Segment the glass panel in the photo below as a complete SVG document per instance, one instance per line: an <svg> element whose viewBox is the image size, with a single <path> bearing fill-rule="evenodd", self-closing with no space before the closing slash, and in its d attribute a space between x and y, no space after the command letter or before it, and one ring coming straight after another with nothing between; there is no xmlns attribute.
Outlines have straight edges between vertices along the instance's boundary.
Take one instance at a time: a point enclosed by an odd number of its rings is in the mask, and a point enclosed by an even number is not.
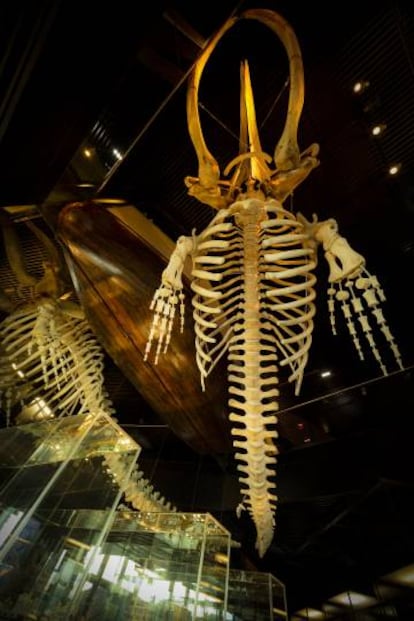
<svg viewBox="0 0 414 621"><path fill-rule="evenodd" d="M270 575L271 598L273 609L273 617L274 621L276 621L279 619L287 619L288 617L287 609L286 590L284 584L272 575Z"/></svg>
<svg viewBox="0 0 414 621"><path fill-rule="evenodd" d="M67 619L73 597L80 585L96 546L101 540L103 534L110 524L111 511L54 511L52 515L47 511L41 510L31 518L13 546L2 565L2 575L0 579L0 610L2 619L30 618L58 621Z"/></svg>
<svg viewBox="0 0 414 621"><path fill-rule="evenodd" d="M227 599L228 579L230 560L230 538L225 530L223 533L223 528L211 515L207 515L205 522L205 544L198 587L198 593L195 619L207 619L213 621L224 618L223 613L226 609L227 605Z"/></svg>
<svg viewBox="0 0 414 621"><path fill-rule="evenodd" d="M230 569L229 576L228 603L228 618L234 621L276 621L279 619L288 619L284 585L272 575L268 573L244 571L240 570Z"/></svg>
<svg viewBox="0 0 414 621"><path fill-rule="evenodd" d="M118 511L111 530L96 556L77 604L77 614L90 618L98 618L103 621L119 618L156 621L163 620L223 619L226 588L227 566L223 566L223 558L219 563L214 555L221 553L228 555L230 540L229 533L208 514L169 513L145 513L140 516L133 512ZM213 585L217 594L213 596ZM195 616L196 607L199 614Z"/></svg>
<svg viewBox="0 0 414 621"><path fill-rule="evenodd" d="M130 474L141 449L106 413L95 416L83 415L25 425L20 428L5 429L0 432L1 460L3 483L0 489L0 609L2 619L14 619L19 615L31 613L36 618L56 620L66 618L73 595L83 582L83 575L97 547L102 541L111 523L115 509L120 499L121 491L106 461L106 457L117 453L122 459L126 475Z"/></svg>

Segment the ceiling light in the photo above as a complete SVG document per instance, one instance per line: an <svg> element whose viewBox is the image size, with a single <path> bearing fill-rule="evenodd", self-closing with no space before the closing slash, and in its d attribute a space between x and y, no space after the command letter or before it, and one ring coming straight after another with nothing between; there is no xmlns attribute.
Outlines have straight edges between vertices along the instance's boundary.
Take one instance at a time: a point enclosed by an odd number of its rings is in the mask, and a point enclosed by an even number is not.
<svg viewBox="0 0 414 621"><path fill-rule="evenodd" d="M400 172L401 168L401 164L400 163L396 163L392 165L391 165L388 170L389 175L394 176L398 174Z"/></svg>
<svg viewBox="0 0 414 621"><path fill-rule="evenodd" d="M88 158L90 158L92 156L92 152L89 148L85 148L83 151L84 156Z"/></svg>
<svg viewBox="0 0 414 621"><path fill-rule="evenodd" d="M91 200L93 201L92 202L99 205L125 205L127 204L125 200L126 199L118 198L95 198Z"/></svg>
<svg viewBox="0 0 414 621"><path fill-rule="evenodd" d="M358 94L362 92L368 88L370 82L366 81L358 80L360 81L355 82L353 86L353 92L356 94Z"/></svg>
<svg viewBox="0 0 414 621"><path fill-rule="evenodd" d="M383 576L383 580L390 582L396 583L403 586L408 586L412 588L414 585L414 565L408 565L389 574L385 576Z"/></svg>
<svg viewBox="0 0 414 621"><path fill-rule="evenodd" d="M333 597L328 601L346 606L361 608L371 606L377 603L377 601L374 597L370 596L360 593L351 591L347 591Z"/></svg>
<svg viewBox="0 0 414 621"><path fill-rule="evenodd" d="M326 378L330 376L331 376L331 371L327 370L322 372L321 372L320 376L322 377L320 378Z"/></svg>
<svg viewBox="0 0 414 621"><path fill-rule="evenodd" d="M377 124L371 127L371 134L374 136L378 136L382 134L386 128L386 125L384 124Z"/></svg>
<svg viewBox="0 0 414 621"><path fill-rule="evenodd" d="M116 148L114 148L112 152L113 152L113 154L118 160L122 160L122 155L118 149Z"/></svg>

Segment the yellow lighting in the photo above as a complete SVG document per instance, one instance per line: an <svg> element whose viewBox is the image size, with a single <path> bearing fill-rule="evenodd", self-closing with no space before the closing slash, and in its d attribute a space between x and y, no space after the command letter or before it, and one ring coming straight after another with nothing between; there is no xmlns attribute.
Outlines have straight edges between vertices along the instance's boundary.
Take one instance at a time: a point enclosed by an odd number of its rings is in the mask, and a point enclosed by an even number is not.
<svg viewBox="0 0 414 621"><path fill-rule="evenodd" d="M89 551L91 548L91 546L83 542L76 539L70 537L66 537L65 539L65 543L72 546Z"/></svg>
<svg viewBox="0 0 414 621"><path fill-rule="evenodd" d="M99 204L106 205L126 205L126 203L125 199L119 198L96 198L92 199L92 202L99 205Z"/></svg>
<svg viewBox="0 0 414 621"><path fill-rule="evenodd" d="M118 160L122 160L123 159L122 157L122 153L121 155L120 151L116 148L113 149L113 154Z"/></svg>
<svg viewBox="0 0 414 621"><path fill-rule="evenodd" d="M213 591L219 591L221 594L223 591L223 586L221 585L214 584L210 582L204 581L206 580L201 580L200 583L200 587L202 587L206 590Z"/></svg>
<svg viewBox="0 0 414 621"><path fill-rule="evenodd" d="M389 574L383 577L384 581L396 583L400 585L412 587L414 586L414 565L409 565L404 567Z"/></svg>
<svg viewBox="0 0 414 621"><path fill-rule="evenodd" d="M315 609L311 608L307 608L301 610L297 612L297 614L306 619L325 619L325 615L322 611Z"/></svg>
<svg viewBox="0 0 414 621"><path fill-rule="evenodd" d="M95 186L94 184L85 182L84 183L80 183L76 184L76 187L81 188L94 188Z"/></svg>
<svg viewBox="0 0 414 621"><path fill-rule="evenodd" d="M228 563L228 559L229 560L227 555L222 553L216 553L214 557L217 563L226 565Z"/></svg>
<svg viewBox="0 0 414 621"><path fill-rule="evenodd" d="M394 164L389 167L388 172L391 176L395 176L396 175L400 172L401 168L401 164L399 163L395 164Z"/></svg>
<svg viewBox="0 0 414 621"><path fill-rule="evenodd" d="M356 608L362 608L374 605L378 602L374 597L351 591L347 591L331 598L329 601L333 603L340 604L346 606L352 606Z"/></svg>
<svg viewBox="0 0 414 621"><path fill-rule="evenodd" d="M92 151L88 148L84 148L83 153L86 158L91 158L92 156Z"/></svg>
<svg viewBox="0 0 414 621"><path fill-rule="evenodd" d="M369 82L367 81L360 81L362 80L355 82L353 86L353 92L356 94L358 94L362 92L369 87Z"/></svg>
<svg viewBox="0 0 414 621"><path fill-rule="evenodd" d="M375 124L371 129L371 134L374 136L378 136L382 134L386 128L386 125L384 124Z"/></svg>
<svg viewBox="0 0 414 621"><path fill-rule="evenodd" d="M322 378L326 378L330 376L331 376L331 371L328 370L326 371L321 372L321 376Z"/></svg>

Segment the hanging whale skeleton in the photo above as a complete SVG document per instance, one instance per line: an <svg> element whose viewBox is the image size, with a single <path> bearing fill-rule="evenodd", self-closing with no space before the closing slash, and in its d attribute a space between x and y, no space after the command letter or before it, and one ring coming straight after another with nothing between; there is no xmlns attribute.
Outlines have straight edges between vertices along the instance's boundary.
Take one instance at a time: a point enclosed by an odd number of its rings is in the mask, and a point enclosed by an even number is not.
<svg viewBox="0 0 414 621"><path fill-rule="evenodd" d="M105 388L104 369L104 352L92 331L82 309L77 302L70 299L73 291L67 287L64 276L64 266L58 251L51 239L30 220L26 223L40 242L46 259L43 263L43 275L39 279L26 270L22 249L12 221L0 211L0 221L8 262L18 284L12 296L3 291L0 300L0 310L8 314L0 323L0 405L7 415L7 426L13 424L40 423L48 419L81 414L97 418L103 413L115 419L116 412ZM125 460L123 455L115 452L109 453L106 446L102 453L105 470L122 491L124 500L137 512L177 512L176 507L157 492L136 463L131 472L129 459ZM13 303L13 297L19 301Z"/></svg>
<svg viewBox="0 0 414 621"><path fill-rule="evenodd" d="M274 537L276 503L275 480L278 396L278 366L290 368L289 380L295 383L295 394L299 393L312 339L315 291L318 244L322 245L329 267L328 308L332 329L335 334L335 306L340 305L349 331L360 358L364 357L360 335L365 338L383 373L387 370L374 340L372 320L389 344L399 367L403 368L400 353L384 317L380 304L385 297L376 277L367 271L364 257L353 250L340 234L335 219L319 221L315 214L310 222L300 213L295 214L285 208L282 203L318 164L318 145L314 144L300 154L297 141L297 132L304 99L304 83L301 53L294 31L281 16L268 9L252 9L230 18L210 41L195 64L189 80L187 95L187 114L189 133L198 158L198 177L185 178L188 194L218 211L209 224L202 232L179 238L151 303L154 315L145 353L147 359L156 341L155 360L167 351L177 309L182 332L184 323L184 300L182 274L187 256L192 258L192 296L196 358L204 391L206 379L222 356L228 354L229 415L243 501L236 510L247 509L255 525L257 554L264 555ZM221 179L218 163L208 149L202 133L198 108L198 91L203 69L220 39L239 19L258 20L279 36L289 57L290 87L286 122L274 154L275 169L271 169L272 158L261 149L248 64L241 63L240 153L224 170L225 178L233 170L230 180Z"/></svg>

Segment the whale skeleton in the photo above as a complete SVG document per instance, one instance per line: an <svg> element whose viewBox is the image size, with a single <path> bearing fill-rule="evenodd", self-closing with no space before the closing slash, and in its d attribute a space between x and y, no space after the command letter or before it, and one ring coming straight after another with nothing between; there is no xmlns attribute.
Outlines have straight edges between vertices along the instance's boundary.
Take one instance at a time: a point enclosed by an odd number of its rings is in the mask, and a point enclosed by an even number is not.
<svg viewBox="0 0 414 621"><path fill-rule="evenodd" d="M311 345L315 311L315 289L318 246L322 244L329 267L328 304L332 330L336 332L335 307L340 305L349 331L360 358L364 357L360 334L364 336L383 373L388 373L374 338L374 330L367 311L391 348L398 366L402 368L401 356L380 306L385 297L376 277L367 272L364 257L355 251L339 233L335 219L320 221L314 213L312 222L284 207L283 202L318 164L318 145L313 144L301 154L298 147L297 133L304 97L303 69L300 48L291 26L277 13L266 9L252 9L230 18L210 41L195 64L189 79L187 94L188 129L198 158L198 177L185 177L189 194L217 211L204 231L179 238L151 303L153 317L144 357L148 359L155 342L155 362L167 351L176 316L180 315L180 330L184 328L183 268L188 256L192 261L191 283L196 357L203 391L207 378L221 357L228 355L229 416L243 502L236 509L247 508L256 528L256 547L260 556L264 555L274 537L276 505L275 484L279 367L288 367L290 381L295 383L295 394L299 393ZM279 36L289 56L290 88L286 123L273 157L263 152L258 131L248 62L241 63L240 154L225 168L224 177L233 171L229 180L222 179L217 161L207 148L199 119L198 92L202 72L211 54L223 35L241 19L258 20Z"/></svg>

